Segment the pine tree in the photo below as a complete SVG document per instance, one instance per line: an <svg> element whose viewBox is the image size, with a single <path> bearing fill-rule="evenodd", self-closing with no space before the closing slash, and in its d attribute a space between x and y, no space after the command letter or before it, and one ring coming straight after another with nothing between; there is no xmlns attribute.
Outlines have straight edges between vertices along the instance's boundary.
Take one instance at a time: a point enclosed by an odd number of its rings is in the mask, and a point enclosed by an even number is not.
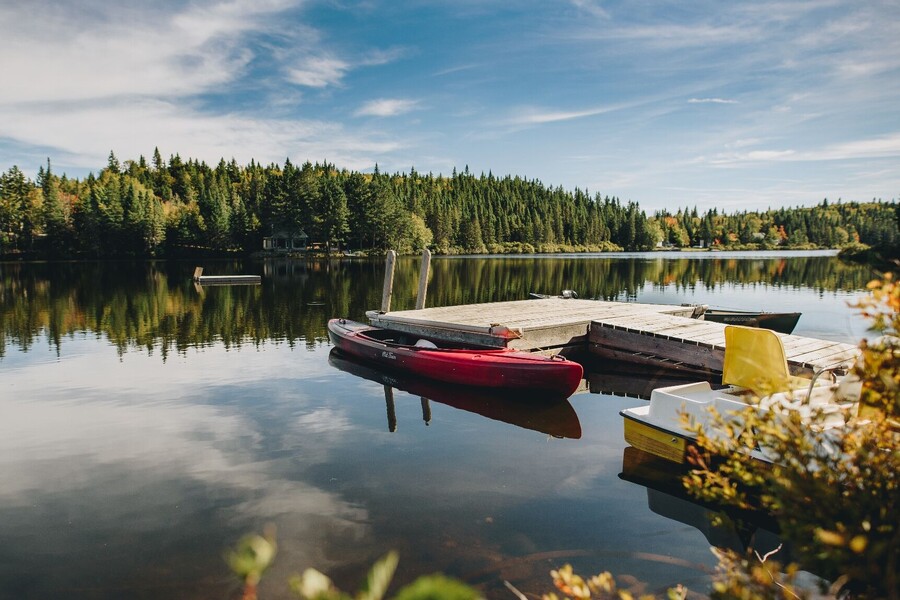
<svg viewBox="0 0 900 600"><path fill-rule="evenodd" d="M111 150L108 157L108 162L107 169L113 173L117 174L121 173L121 166L119 161L116 157L113 151Z"/></svg>
<svg viewBox="0 0 900 600"><path fill-rule="evenodd" d="M334 177L325 175L322 179L320 195L321 201L321 210L319 216L322 235L329 253L331 249L331 242L337 242L339 248L349 230L348 220L349 212L346 195Z"/></svg>
<svg viewBox="0 0 900 600"><path fill-rule="evenodd" d="M42 201L42 219L44 223L44 230L52 253L57 256L65 252L69 244L68 235L67 214L61 200L58 179L52 174L50 161L48 157L46 170L42 175L41 179Z"/></svg>

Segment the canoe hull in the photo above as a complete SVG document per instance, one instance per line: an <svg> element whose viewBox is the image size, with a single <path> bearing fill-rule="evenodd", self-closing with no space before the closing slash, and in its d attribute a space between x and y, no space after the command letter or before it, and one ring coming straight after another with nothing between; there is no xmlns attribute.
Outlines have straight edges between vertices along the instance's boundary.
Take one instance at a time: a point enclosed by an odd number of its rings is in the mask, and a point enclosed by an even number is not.
<svg viewBox="0 0 900 600"><path fill-rule="evenodd" d="M801 312L785 313L730 311L714 309L707 309L703 315L704 320L733 325L740 325L768 329L781 333L790 334L798 323Z"/></svg>
<svg viewBox="0 0 900 600"><path fill-rule="evenodd" d="M466 349L426 348L398 342L385 337L386 330L342 319L331 319L328 324L329 336L333 345L348 355L392 369L451 383L478 387L517 390L568 397L575 391L583 378L583 369L580 364L557 357L550 357L508 349Z"/></svg>
<svg viewBox="0 0 900 600"><path fill-rule="evenodd" d="M767 329L781 333L790 334L798 323L801 313L797 312L783 313L730 310L707 308L703 305L696 305L684 304L681 306L695 306L699 309L693 317L724 324L737 325ZM564 290L562 294L556 296L537 293L529 293L529 299L566 298L577 298L578 294L571 290Z"/></svg>

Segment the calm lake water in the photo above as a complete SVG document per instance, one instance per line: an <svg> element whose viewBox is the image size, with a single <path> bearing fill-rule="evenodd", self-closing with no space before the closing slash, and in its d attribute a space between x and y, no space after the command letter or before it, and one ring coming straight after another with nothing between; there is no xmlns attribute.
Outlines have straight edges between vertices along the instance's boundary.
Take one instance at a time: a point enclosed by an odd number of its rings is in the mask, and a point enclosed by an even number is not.
<svg viewBox="0 0 900 600"><path fill-rule="evenodd" d="M401 554L396 584L437 570L461 578L491 597L509 598L503 579L529 594L550 591L549 570L570 561L584 575L604 570L636 576L657 590L678 582L705 593L713 561L709 544L769 543L770 535L750 524L736 530L710 528L703 508L678 497L669 474L625 450L619 410L645 401L624 395L580 393L564 404L518 404L477 393L387 375L332 355L324 324L335 315L364 321L364 312L380 306L383 260L205 262L205 274L260 273L263 285L196 289L190 280L193 262L0 264L0 598L238 598L240 589L221 557L242 535L275 524L280 552L262 587L262 599L288 597L287 578L312 566L331 575L343 588L355 590L372 562L393 548ZM841 264L831 253L694 253L455 258L434 258L428 305L512 300L572 288L583 297L669 303L704 303L723 308L804 312L794 333L854 343L867 334L866 325L849 306L874 274L867 268ZM393 309L413 308L420 261L398 260ZM627 384L629 376L616 371L617 382Z"/></svg>

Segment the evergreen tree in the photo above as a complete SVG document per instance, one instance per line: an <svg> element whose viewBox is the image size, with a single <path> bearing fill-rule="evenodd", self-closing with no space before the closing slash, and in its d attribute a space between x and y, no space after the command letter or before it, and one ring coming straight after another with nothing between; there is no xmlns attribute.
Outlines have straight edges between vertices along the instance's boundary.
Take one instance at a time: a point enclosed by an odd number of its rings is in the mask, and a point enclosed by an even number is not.
<svg viewBox="0 0 900 600"><path fill-rule="evenodd" d="M17 166L12 166L0 179L0 226L4 233L4 245L8 248L22 251L31 249L36 219L36 204L33 192L34 186Z"/></svg>
<svg viewBox="0 0 900 600"><path fill-rule="evenodd" d="M97 258L102 256L100 212L95 191L96 183L95 177L91 173L87 179L85 192L78 197L73 207L72 217L74 244L76 251Z"/></svg>
<svg viewBox="0 0 900 600"><path fill-rule="evenodd" d="M67 220L68 216L61 200L58 179L52 174L50 160L48 157L46 170L42 175L41 179L42 201L41 215L44 223L44 230L53 256L59 256L67 250L69 233Z"/></svg>
<svg viewBox="0 0 900 600"><path fill-rule="evenodd" d="M112 150L111 150L108 157L108 162L107 169L113 173L117 174L121 173L121 165L119 161Z"/></svg>
<svg viewBox="0 0 900 600"><path fill-rule="evenodd" d="M326 243L328 252L330 252L332 242L337 242L339 250L349 231L349 212L346 194L335 177L326 175L322 179L320 195L321 201L318 219L320 223L321 233Z"/></svg>

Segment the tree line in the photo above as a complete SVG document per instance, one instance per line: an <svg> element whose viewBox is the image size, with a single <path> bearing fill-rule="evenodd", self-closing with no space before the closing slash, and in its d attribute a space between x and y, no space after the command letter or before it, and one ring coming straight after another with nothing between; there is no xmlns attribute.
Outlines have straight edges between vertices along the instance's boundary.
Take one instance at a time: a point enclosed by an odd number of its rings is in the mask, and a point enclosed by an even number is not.
<svg viewBox="0 0 900 600"><path fill-rule="evenodd" d="M217 252L253 252L262 249L262 238L277 232L305 233L314 244L326 250L346 248L415 252L426 246L441 254L565 252L651 249L655 247L792 248L837 247L853 242L896 248L899 241L900 208L896 202L823 202L816 206L728 214L712 209L704 213L689 208L646 215L637 203L582 190L569 191L517 176L474 175L466 168L449 176L419 173L413 168L407 173L362 173L338 168L328 162L263 166L253 161L244 166L222 160L215 166L174 155L165 161L157 148L149 162L143 157L122 162L111 151L106 168L80 179L55 174L49 160L32 182L16 165L0 175L0 253L55 257L168 257L193 249Z"/></svg>

